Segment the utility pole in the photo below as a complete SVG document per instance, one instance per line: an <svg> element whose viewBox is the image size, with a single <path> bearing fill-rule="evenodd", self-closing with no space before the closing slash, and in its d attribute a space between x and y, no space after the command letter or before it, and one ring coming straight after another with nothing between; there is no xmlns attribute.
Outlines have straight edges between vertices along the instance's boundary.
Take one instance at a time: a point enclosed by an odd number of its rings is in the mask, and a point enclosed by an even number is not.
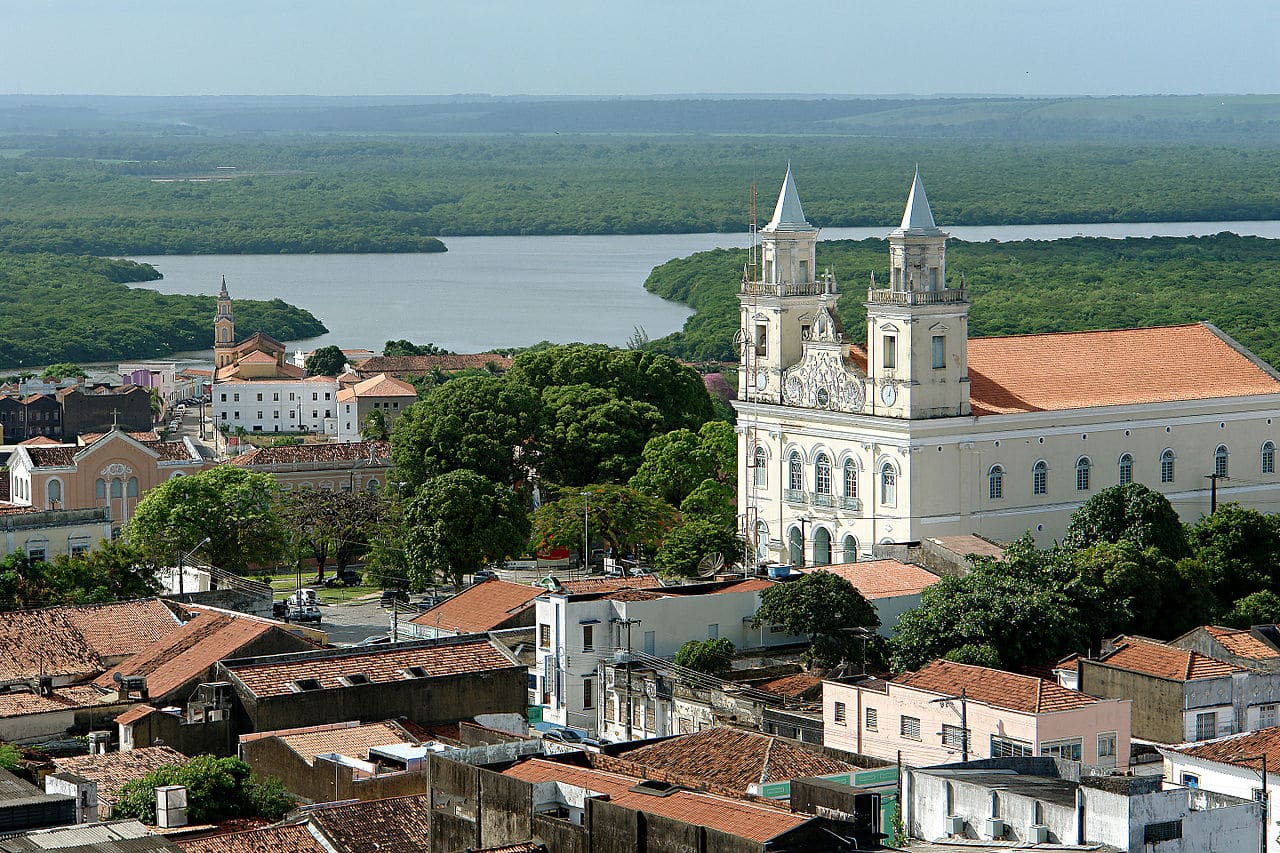
<svg viewBox="0 0 1280 853"><path fill-rule="evenodd" d="M626 688L626 717L625 724L626 740L631 742L633 735L632 681L632 642L631 629L633 624L640 624L642 620L626 618L610 620L615 624L626 626L627 659L626 663L627 667Z"/></svg>
<svg viewBox="0 0 1280 853"><path fill-rule="evenodd" d="M967 725L967 700L966 689L962 688L960 696L961 710L961 727L962 763L968 763L969 757L969 733Z"/></svg>
<svg viewBox="0 0 1280 853"><path fill-rule="evenodd" d="M583 490L580 494L584 498L583 515L583 539L582 566L584 575L590 575L589 552L588 525L589 514L589 503L590 493Z"/></svg>
<svg viewBox="0 0 1280 853"><path fill-rule="evenodd" d="M1211 481L1211 507L1210 514L1215 514L1217 503L1217 484L1218 480L1229 480L1230 478L1224 474L1219 474L1215 472L1204 476Z"/></svg>

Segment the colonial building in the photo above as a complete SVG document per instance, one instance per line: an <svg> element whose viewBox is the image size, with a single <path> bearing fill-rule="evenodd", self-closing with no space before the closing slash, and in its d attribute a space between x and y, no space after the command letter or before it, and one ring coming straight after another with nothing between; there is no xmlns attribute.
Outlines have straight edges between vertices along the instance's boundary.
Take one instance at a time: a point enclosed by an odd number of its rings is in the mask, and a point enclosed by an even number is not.
<svg viewBox="0 0 1280 853"><path fill-rule="evenodd" d="M362 491L376 493L388 484L387 475L392 464L390 443L385 441L365 442L306 444L258 448L234 458L230 464L260 473L269 473L275 477L281 491L307 490L330 491Z"/></svg>
<svg viewBox="0 0 1280 853"><path fill-rule="evenodd" d="M1215 475L1218 499L1273 510L1280 487L1274 458L1280 423L1272 423L1280 403L1280 374L1207 322L1168 327L968 339L968 289L947 279L945 234L934 221L918 172L900 226L889 234L890 278L867 289L867 334L863 342L847 336L836 312L837 288L833 275L816 272L817 230L806 219L789 169L772 220L760 231L760 269L749 265L740 290L739 499L745 530L761 559L812 565L870 555L874 546L971 533L997 540L1011 540L1030 530L1039 542L1061 538L1072 512L1100 488L1137 481L1165 494L1185 520L1210 512L1210 475Z"/></svg>
<svg viewBox="0 0 1280 853"><path fill-rule="evenodd" d="M380 413L388 432L400 414L417 400L417 393L411 384L384 374L378 374L339 390L337 397L339 406L338 427L338 440L344 442L361 441L361 429L366 417L375 412Z"/></svg>
<svg viewBox="0 0 1280 853"><path fill-rule="evenodd" d="M306 377L304 370L288 361L284 344L259 331L239 343L235 342L232 302L224 279L218 299L214 323L215 365L212 401L214 422L219 429L277 433L322 432L336 433L336 419L338 384L337 379L322 376Z"/></svg>

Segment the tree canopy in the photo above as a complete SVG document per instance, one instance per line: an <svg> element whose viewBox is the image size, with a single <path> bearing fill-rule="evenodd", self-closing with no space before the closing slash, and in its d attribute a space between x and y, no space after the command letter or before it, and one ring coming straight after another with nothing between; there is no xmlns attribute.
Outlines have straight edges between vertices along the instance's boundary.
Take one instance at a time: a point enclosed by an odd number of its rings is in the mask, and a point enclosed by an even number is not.
<svg viewBox="0 0 1280 853"><path fill-rule="evenodd" d="M133 818L150 825L156 824L156 787L180 784L187 788L187 815L192 824L202 824L230 818L264 818L269 821L277 821L298 803L286 793L280 780L271 776L261 780L253 774L248 764L236 757L217 758L211 755L198 755L183 764L165 766L126 783L121 789L112 813L115 819Z"/></svg>
<svg viewBox="0 0 1280 853"><path fill-rule="evenodd" d="M806 573L798 579L772 585L761 593L761 604L753 618L753 625L781 625L791 634L807 636L811 642L805 656L811 665L833 666L844 660L860 660L864 639L849 629L860 628L873 630L881 624L874 608L848 580L823 569Z"/></svg>
<svg viewBox="0 0 1280 853"><path fill-rule="evenodd" d="M1073 513L1062 544L1071 550L1079 550L1099 544L1127 542L1142 550L1154 547L1163 554L1175 559L1188 555L1187 535L1180 519L1168 499L1158 492L1138 483L1107 487L1091 497Z"/></svg>
<svg viewBox="0 0 1280 853"><path fill-rule="evenodd" d="M591 484L581 488L563 488L558 499L544 504L535 513L533 519L532 546L539 551L560 546L576 550L582 543L585 502L587 506L586 520L589 536L600 539L618 555L634 547L643 548L651 553L678 521L679 515L676 510L663 502L628 487L610 484Z"/></svg>
<svg viewBox="0 0 1280 853"><path fill-rule="evenodd" d="M691 518L683 521L672 529L665 537L654 558L654 565L664 576L679 577L697 577L703 558L719 554L727 567L741 561L745 547L742 538L733 531L714 520Z"/></svg>
<svg viewBox="0 0 1280 853"><path fill-rule="evenodd" d="M306 358L304 367L308 375L336 377L343 373L347 366L347 359L341 348L335 345L329 345L319 348Z"/></svg>
<svg viewBox="0 0 1280 853"><path fill-rule="evenodd" d="M673 662L677 667L681 667L712 676L722 676L731 670L736 648L729 639L722 637L708 640L691 640L683 643L677 652Z"/></svg>
<svg viewBox="0 0 1280 853"><path fill-rule="evenodd" d="M631 486L661 499L674 506L678 506L707 480L717 483L736 483L736 439L732 425L722 421L708 421L697 431L682 428L654 436L645 445L639 467L630 482Z"/></svg>
<svg viewBox="0 0 1280 853"><path fill-rule="evenodd" d="M51 561L32 560L23 551L17 551L0 560L0 610L35 608L59 604L73 605L103 603L150 596L158 592L157 565L137 547L118 540L105 540L86 554L74 556L58 555Z"/></svg>

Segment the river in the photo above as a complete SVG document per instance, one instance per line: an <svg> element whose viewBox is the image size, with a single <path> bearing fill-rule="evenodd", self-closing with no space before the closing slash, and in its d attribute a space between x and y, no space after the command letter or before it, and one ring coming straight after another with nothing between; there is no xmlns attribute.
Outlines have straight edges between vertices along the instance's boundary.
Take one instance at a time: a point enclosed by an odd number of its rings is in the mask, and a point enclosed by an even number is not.
<svg viewBox="0 0 1280 853"><path fill-rule="evenodd" d="M418 343L429 342L460 353L546 341L585 341L624 345L638 326L654 339L679 329L691 312L686 306L651 295L641 286L651 269L667 260L718 247L746 247L746 234L687 234L675 235L448 237L448 253L428 254L245 255L153 256L131 258L154 265L165 279L136 285L174 294L216 294L224 274L233 298L280 299L311 311L325 323L331 333L303 342L286 343L308 349L329 344L380 351L385 340L404 338ZM1145 236L1194 236L1227 232L1280 239L1280 221L1247 222L1126 223L960 227L948 229L954 238L969 241ZM821 239L860 239L885 236L887 228L825 228ZM209 359L209 352L183 355Z"/></svg>

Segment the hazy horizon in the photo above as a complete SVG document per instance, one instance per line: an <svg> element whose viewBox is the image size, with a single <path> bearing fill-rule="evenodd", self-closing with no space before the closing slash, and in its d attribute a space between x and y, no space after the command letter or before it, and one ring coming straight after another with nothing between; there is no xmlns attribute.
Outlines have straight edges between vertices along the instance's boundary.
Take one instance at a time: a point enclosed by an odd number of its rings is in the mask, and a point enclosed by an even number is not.
<svg viewBox="0 0 1280 853"><path fill-rule="evenodd" d="M11 94L104 96L655 97L701 96L880 97L1028 97L1280 93L1280 63L1274 62L1274 44L1280 41L1280 4L1246 0L1212 6L1192 0L1029 4L1012 0L979 0L963 5L934 0L859 8L841 0L816 0L792 13L758 0L605 4L583 0L477 0L468 4L393 0L360 9L330 0L227 1L217 7L146 0L86 1L0 0L7 24L0 33L0 84Z"/></svg>

